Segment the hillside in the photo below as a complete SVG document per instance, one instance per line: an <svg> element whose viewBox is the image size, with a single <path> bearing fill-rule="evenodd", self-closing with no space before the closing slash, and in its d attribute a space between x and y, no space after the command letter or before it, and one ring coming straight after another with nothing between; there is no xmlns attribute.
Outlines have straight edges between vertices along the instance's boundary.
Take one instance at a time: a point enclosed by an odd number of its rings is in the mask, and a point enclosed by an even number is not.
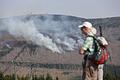
<svg viewBox="0 0 120 80"><path fill-rule="evenodd" d="M77 71L81 67L82 61L83 56L79 55L78 52L79 46L83 43L83 39L80 30L78 29L78 25L79 25L84 21L88 21L92 22L94 27L98 30L98 36L99 34L99 30L98 26L102 26L104 36L106 37L109 42L110 46L109 45L109 50L112 55L113 65L118 66L120 66L119 56L120 56L119 52L120 46L120 31L119 33L120 27L120 17L103 18L95 19L86 19L72 16L56 15L28 15L24 16L19 16L7 18L1 18L0 21L0 46L1 44L0 52L1 70L6 71L5 73L9 73L8 72L12 73L13 71L13 60L18 69L17 73L20 73L23 68L27 73L28 68L32 65L36 68L36 67L43 68L47 68L60 69L58 68L67 69L77 69ZM59 50L61 52L54 52L54 49L56 49L55 51ZM6 67L5 66L5 65L10 66L10 68ZM10 46L10 51L8 46L8 45ZM4 63L7 62L7 64ZM5 69L9 68L8 69L8 70ZM22 74L26 72L21 73Z"/></svg>

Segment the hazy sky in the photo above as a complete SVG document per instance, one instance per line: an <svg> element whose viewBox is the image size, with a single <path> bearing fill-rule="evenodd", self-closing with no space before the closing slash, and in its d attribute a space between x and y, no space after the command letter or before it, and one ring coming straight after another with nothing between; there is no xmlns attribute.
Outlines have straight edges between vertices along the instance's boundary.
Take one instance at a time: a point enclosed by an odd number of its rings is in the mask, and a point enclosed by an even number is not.
<svg viewBox="0 0 120 80"><path fill-rule="evenodd" d="M58 14L69 15L76 16L84 18L90 18L111 17L120 16L120 0L0 0L0 17L4 17L20 15L29 14Z"/></svg>

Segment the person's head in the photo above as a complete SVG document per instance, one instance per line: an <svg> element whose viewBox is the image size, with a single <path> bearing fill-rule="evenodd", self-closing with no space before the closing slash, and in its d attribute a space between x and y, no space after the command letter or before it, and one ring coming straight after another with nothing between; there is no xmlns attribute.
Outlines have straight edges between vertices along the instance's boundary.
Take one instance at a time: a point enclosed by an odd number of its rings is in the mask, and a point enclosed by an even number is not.
<svg viewBox="0 0 120 80"><path fill-rule="evenodd" d="M95 35L97 32L95 28L91 26L93 25L89 22L84 22L83 24L78 26L81 30L84 35L89 35L90 31L91 32Z"/></svg>

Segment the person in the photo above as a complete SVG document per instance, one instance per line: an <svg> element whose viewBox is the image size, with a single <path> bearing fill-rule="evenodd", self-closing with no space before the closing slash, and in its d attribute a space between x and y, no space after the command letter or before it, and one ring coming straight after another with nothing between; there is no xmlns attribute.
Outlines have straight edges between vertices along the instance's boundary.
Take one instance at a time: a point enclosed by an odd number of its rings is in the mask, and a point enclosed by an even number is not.
<svg viewBox="0 0 120 80"><path fill-rule="evenodd" d="M93 37L89 37L91 36L95 36L97 32L97 31L92 25L90 22L83 22L83 24L78 26L81 30L83 32L81 33L85 35L85 39L83 45L80 47L79 54L84 55L84 60L82 66L83 64L83 71L82 80L103 80L103 64L97 65L98 64L94 64L94 62L89 59L89 56L93 54L94 50L93 45Z"/></svg>

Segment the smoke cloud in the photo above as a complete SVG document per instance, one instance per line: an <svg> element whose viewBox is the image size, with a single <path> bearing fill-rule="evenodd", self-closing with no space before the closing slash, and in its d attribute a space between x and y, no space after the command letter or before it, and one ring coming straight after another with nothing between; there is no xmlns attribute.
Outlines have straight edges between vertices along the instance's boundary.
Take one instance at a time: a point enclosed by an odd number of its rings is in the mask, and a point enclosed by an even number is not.
<svg viewBox="0 0 120 80"><path fill-rule="evenodd" d="M77 27L79 23L75 21L72 21L72 24L69 18L64 16L55 17L53 16L47 15L45 16L29 16L10 18L6 19L2 21L4 25L1 26L5 26L0 28L2 30L7 30L8 32L16 37L22 37L27 41L31 41L36 44L40 46L43 46L49 49L54 52L62 53L66 51L72 51L78 48L79 45L82 44L83 41L80 35L79 31Z"/></svg>

